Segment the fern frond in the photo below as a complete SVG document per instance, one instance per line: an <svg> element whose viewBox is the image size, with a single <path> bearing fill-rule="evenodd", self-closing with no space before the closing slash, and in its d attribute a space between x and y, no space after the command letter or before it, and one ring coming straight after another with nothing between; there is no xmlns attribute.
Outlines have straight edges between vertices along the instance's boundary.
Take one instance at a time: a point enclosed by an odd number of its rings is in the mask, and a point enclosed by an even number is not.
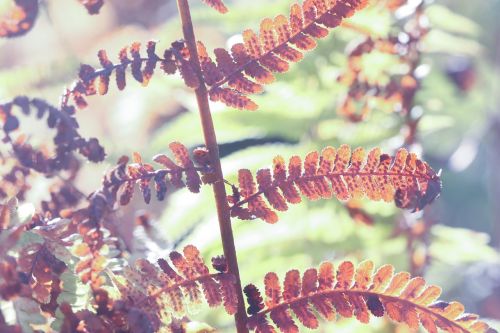
<svg viewBox="0 0 500 333"><path fill-rule="evenodd" d="M374 224L374 217L364 210L359 201L360 200L351 199L346 202L343 206L347 211L352 220L359 223L370 226Z"/></svg>
<svg viewBox="0 0 500 333"><path fill-rule="evenodd" d="M114 277L115 283L121 292L124 301L137 308L144 310L149 317L156 330L163 325L167 325L175 318L182 318L190 308L201 303L203 299L212 307L223 305L227 313L234 314L237 308L237 301L234 276L227 272L227 266L223 257L212 258L213 266L218 272L211 273L201 257L198 249L192 245L187 245L183 250L182 254L175 251L170 253L171 264L166 260L158 259L158 267L141 258L135 263L135 267L127 267L123 273L125 283Z"/></svg>
<svg viewBox="0 0 500 333"><path fill-rule="evenodd" d="M440 329L447 332L480 333L491 333L496 332L485 323L479 320L477 315L464 313L464 306L457 302L449 302L438 301L442 289L433 285L427 286L425 280L420 277L411 278L410 274L406 272L394 273L394 266L384 265L373 274L374 264L370 261L364 261L355 268L353 263L347 261L340 264L335 275L333 263L323 262L318 269L313 268L306 270L301 278L298 270L291 270L286 274L282 290L277 274L272 272L266 275L264 281L266 298L263 300L258 289L253 285L247 285L244 290L248 298L249 329L262 333L275 333L277 327L283 333L299 333L296 318L303 326L315 330L319 325L318 316L332 321L337 317L354 317L362 323L368 323L372 315L379 317L386 315L394 321L405 323L412 329L417 330L420 324L430 333L435 333Z"/></svg>
<svg viewBox="0 0 500 333"><path fill-rule="evenodd" d="M210 173L210 166L195 167L185 146L177 142L173 142L169 146L175 157L175 162L165 155L156 155L153 160L164 167L156 170L151 164L142 162L142 158L138 153L134 154L133 163L128 164L128 157L121 157L117 165L107 172L103 179L101 188L97 190L88 196L88 205L76 211L65 213L71 218L73 227L77 228L77 232L83 237L84 243L76 249L77 256L81 259L77 266L76 270L81 276L82 281L91 283L93 289L98 288L102 283L102 272L106 266L107 258L98 251L105 245L109 248L114 247L114 240L106 229L102 227L102 222L112 214L117 203L124 205L128 204L133 197L135 184L138 184L144 200L147 204L151 199L151 187L153 183L156 190L156 196L159 201L163 201L170 185L176 188L187 186L191 192L198 192L202 183L198 173Z"/></svg>
<svg viewBox="0 0 500 333"><path fill-rule="evenodd" d="M0 184L0 201L7 201L15 196L20 200L24 200L26 194L31 188L29 177L31 174L31 170L22 165L15 156L11 155L0 154L0 176L3 180Z"/></svg>
<svg viewBox="0 0 500 333"><path fill-rule="evenodd" d="M164 167L156 170L150 163L144 163L140 154L134 152L133 163L128 164L128 157L123 157L119 160L118 165L108 172L103 181L103 192L108 201L113 202L119 201L122 206L128 204L132 197L134 190L135 184L138 184L143 196L145 202L149 204L151 197L151 192L150 185L154 184L157 198L160 202L164 199L169 183L177 188L181 188L185 186L193 193L198 193L202 184L199 172L209 171L209 167L195 167L187 149L184 145L178 142L171 142L169 147L175 158L175 162L170 159L167 155L162 154L156 155L153 160ZM183 181L183 176L185 176L186 182Z"/></svg>
<svg viewBox="0 0 500 333"><path fill-rule="evenodd" d="M46 243L51 244L61 243L65 247L71 247L72 254L79 259L75 266L75 272L83 283L90 286L93 291L98 290L106 281L102 274L112 258L115 262L122 253L118 239L111 234L109 230L104 227L102 222L106 217L110 218L111 209L107 209L107 204L112 205L112 202L107 202L101 191L99 194L94 193L90 195L88 199L89 203L87 207L79 209L75 211L68 209L63 212L58 213L66 218L58 218L53 220L49 220L41 214L35 214L31 223L37 226L33 231L46 239ZM80 240L75 242L74 236L80 234ZM54 254L61 250L55 249Z"/></svg>
<svg viewBox="0 0 500 333"><path fill-rule="evenodd" d="M390 36L386 38L379 38L375 39L368 37L358 43L349 53L347 69L338 77L338 82L348 87L348 91L344 98L339 102L338 113L353 122L363 121L374 107L380 107L384 109L394 110L398 110L402 108L404 113L408 111L404 102L407 97L414 95L414 91L418 86L417 80L410 75L395 75L391 77L388 82L369 81L363 74L362 59L365 55L375 51L396 56L405 49L405 55L411 47L411 43L415 44L415 40L411 40L407 42L401 41L395 36ZM413 62L413 58L399 55L397 59L405 61L409 58ZM363 106L358 110L357 103Z"/></svg>
<svg viewBox="0 0 500 333"><path fill-rule="evenodd" d="M25 34L32 28L38 15L38 0L14 0L15 5L5 16L0 18L0 37L17 37Z"/></svg>
<svg viewBox="0 0 500 333"><path fill-rule="evenodd" d="M314 49L316 45L315 38L323 38L327 36L330 29L338 26L344 18L349 17L356 11L361 9L367 4L367 0L305 0L302 6L296 3L291 6L290 18L288 19L283 15L279 15L274 19L266 18L261 22L259 34L250 29L244 30L243 35L244 43L235 44L231 50L231 54L223 48L214 49L216 64L210 59L202 43L198 43L203 75L208 86L211 100L220 101L229 106L241 109L256 110L258 106L245 95L257 93L263 91L263 85L271 83L274 79L273 71L280 73L288 71L290 62L297 62L303 58L302 52Z"/></svg>
<svg viewBox="0 0 500 333"><path fill-rule="evenodd" d="M222 0L202 0L202 2L213 8L219 12L219 13L224 14L228 12L228 10Z"/></svg>
<svg viewBox="0 0 500 333"><path fill-rule="evenodd" d="M75 267L75 272L83 283L89 286L94 292L100 289L106 282L105 271L110 264L111 260L116 261L122 253L117 246L118 242L117 238L112 236L108 230L102 227L94 228L89 228L89 223L84 223L77 228L84 241L73 247L73 253L79 260Z"/></svg>
<svg viewBox="0 0 500 333"><path fill-rule="evenodd" d="M104 4L104 0L77 0L83 5L84 5L87 10L89 14L94 15L94 14L98 14L101 8Z"/></svg>
<svg viewBox="0 0 500 333"><path fill-rule="evenodd" d="M12 143L14 152L22 165L28 168L47 174L60 170L66 170L73 167L72 152L77 151L91 162L101 162L105 157L104 149L96 138L85 139L79 134L78 129L79 125L74 115L76 109L72 106L65 106L59 109L44 100L37 98L29 98L25 96L17 96L11 101L0 105L0 120L3 124L3 130L5 134L4 141ZM47 127L56 130L56 134L53 140L56 148L52 156L46 156L41 152L35 150L25 143L12 142L10 134L18 129L20 125L20 119L15 113L17 107L24 116L34 115L38 119L46 118Z"/></svg>
<svg viewBox="0 0 500 333"><path fill-rule="evenodd" d="M48 248L51 245L47 243L32 243L22 248L19 254L18 265L19 270L23 273L26 280L25 282L30 286L33 298L38 302L42 304L48 304L51 299L51 293L54 288L59 288L60 276L67 267L65 263L55 257Z"/></svg>
<svg viewBox="0 0 500 333"><path fill-rule="evenodd" d="M415 105L415 96L425 75L417 71L421 62L421 43L431 30L422 18L424 4L413 7L408 13L409 23L396 28L400 33L392 33L385 37L379 38L371 38L370 31L353 24L345 24L344 26L366 35L365 39L350 52L347 70L339 77L339 81L349 86L347 94L339 103L339 113L354 122L362 121L372 109L384 109L388 111L395 111L403 115L410 115L411 111ZM376 50L382 53L393 55L394 61L404 64L406 71L393 74L383 80L376 78L369 78L364 71L362 57ZM417 119L411 123L406 123L409 132L404 142L408 143L414 141ZM406 4L406 1L391 1L385 4L391 11ZM411 37L406 39L401 38L401 32Z"/></svg>
<svg viewBox="0 0 500 333"><path fill-rule="evenodd" d="M232 215L243 219L260 218L271 224L279 221L275 211L286 211L289 204L301 203L301 194L310 200L327 199L333 197L343 201L353 198L360 198L366 195L371 200L395 201L396 205L401 208L420 210L435 199L440 194L441 180L428 164L417 158L415 154L400 148L394 157L384 154L377 148L371 150L366 158L364 149L358 148L351 152L349 145L343 145L337 150L332 147L327 147L320 152L313 151L306 156L304 162L297 156L291 156L287 167L284 159L279 155L273 159L273 171L266 169L259 170L256 177L257 187L251 172L246 169L239 170L239 191L229 198ZM266 201L272 206L267 206Z"/></svg>
<svg viewBox="0 0 500 333"><path fill-rule="evenodd" d="M84 96L89 96L97 94L104 95L108 92L111 76L114 72L118 89L123 90L126 86L126 74L129 67L133 78L144 86L148 84L153 75L158 63L163 71L167 74L175 74L178 70L188 87L195 88L199 85L198 79L189 62L189 55L183 42L178 41L173 43L171 48L164 50L162 58L156 54L156 42L148 41L146 49L146 56L140 56L141 43L135 42L129 47L123 48L119 53L119 63L114 63L109 59L105 50L98 51L98 58L102 69L96 69L89 65L83 64L80 68L79 75L79 79L71 88L67 89L62 99L62 105L67 105L71 96L79 109L88 106Z"/></svg>

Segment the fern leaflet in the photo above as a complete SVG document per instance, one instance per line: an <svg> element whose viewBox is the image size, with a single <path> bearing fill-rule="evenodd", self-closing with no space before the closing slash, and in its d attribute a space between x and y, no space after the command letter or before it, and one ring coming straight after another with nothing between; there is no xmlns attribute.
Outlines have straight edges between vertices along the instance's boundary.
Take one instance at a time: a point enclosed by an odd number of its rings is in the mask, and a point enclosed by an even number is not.
<svg viewBox="0 0 500 333"><path fill-rule="evenodd" d="M217 273L211 273L201 257L198 249L192 245L187 245L184 249L182 254L175 251L170 253L170 260L174 268L164 259L158 259L158 267L143 259L136 260L135 267L127 267L124 272L125 282L121 282L117 277L112 277L122 294L122 298L132 306L141 309L148 315L156 330L163 325L167 325L175 318L181 318L187 313L189 308L200 303L204 297L210 307L223 305L227 313L232 314L236 313L237 301L234 276L227 272L227 266L223 257L216 257L212 258L212 264Z"/></svg>
<svg viewBox="0 0 500 333"><path fill-rule="evenodd" d="M366 159L364 149L358 148L351 152L349 145L343 145L337 150L332 147L327 147L320 153L313 151L306 156L304 162L297 156L292 156L288 164L288 170L284 159L280 155L273 159L273 172L269 169L262 169L257 172L257 188L252 173L246 169L239 170L239 190L229 197L232 216L244 219L260 218L271 224L279 221L275 211L286 211L289 205L301 202L301 194L310 200L327 199L334 196L343 201L353 198L360 198L366 195L371 200L395 201L397 206L415 211L422 209L439 195L441 188L441 180L428 164L418 159L416 155L400 148L394 157L384 154L377 148L371 150ZM266 204L266 200L270 203L272 209Z"/></svg>
<svg viewBox="0 0 500 333"><path fill-rule="evenodd" d="M119 201L121 205L125 205L129 203L133 195L135 184L139 184L140 190L146 203L150 203L151 195L150 183L155 185L157 199L160 201L164 200L168 187L168 182L177 188L181 188L185 186L193 193L198 193L202 182L199 173L210 169L207 167L195 167L187 149L184 145L178 142L173 142L168 145L175 157L175 162L167 156L163 154L156 155L153 160L164 167L156 170L150 163L144 163L140 154L134 152L133 163L128 164L128 157L122 157L116 167L108 172L103 181L103 188L99 191L104 193L105 197L111 197L106 201L111 202ZM182 181L185 174L186 182Z"/></svg>
<svg viewBox="0 0 500 333"><path fill-rule="evenodd" d="M218 11L219 13L224 14L228 12L228 10L222 0L202 0L204 3Z"/></svg>
<svg viewBox="0 0 500 333"><path fill-rule="evenodd" d="M279 15L274 19L266 18L260 24L260 35L250 29L244 30L243 35L244 43L235 44L231 49L231 54L223 48L214 49L216 63L209 57L202 43L198 43L198 49L204 79L209 87L209 94L212 101L220 101L229 106L249 110L257 110L257 105L245 95L262 92L262 85L271 83L274 79L272 72L282 73L288 71L290 62L297 62L303 58L302 51L313 50L316 46L315 38L323 38L327 36L329 29L337 27L344 18L352 16L354 12L361 9L367 4L367 0L305 0L302 6L296 3L292 5L289 19L283 15Z"/></svg>
<svg viewBox="0 0 500 333"><path fill-rule="evenodd" d="M362 323L369 323L370 314L380 318L385 314L394 321L405 323L413 330L417 330L420 324L430 333L436 333L438 328L448 332L479 333L490 333L497 332L478 319L477 315L464 313L464 306L457 302L449 302L437 301L441 293L441 288L433 285L427 286L425 280L420 277L411 278L409 273L405 272L394 274L394 266L384 265L373 274L374 264L370 261L363 261L356 269L352 263L347 261L340 264L335 275L333 263L323 262L318 269L313 268L306 270L301 278L298 270L292 270L286 273L282 291L279 279L276 273L270 272L264 278L266 300L263 300L259 290L252 284L246 286L244 290L248 298L249 329L262 333L274 333L278 327L282 333L298 333L299 329L292 314L307 328L316 329L319 325L318 316L333 321L337 314L341 317L354 317ZM270 324L268 317L272 320Z"/></svg>
<svg viewBox="0 0 500 333"><path fill-rule="evenodd" d="M188 87L195 88L199 86L199 81L189 62L189 54L183 42L179 41L174 42L170 48L164 50L162 57L156 55L156 42L148 41L146 48L146 56L140 56L141 44L137 42L133 43L130 47L123 48L119 53L119 63L114 63L109 59L105 50L98 51L98 58L102 69L96 69L90 65L84 64L80 67L79 78L65 93L62 98L62 106L69 104L69 98L72 97L77 107L81 109L86 107L87 103L84 97L98 94L103 95L107 94L109 87L111 75L115 72L116 84L119 90L123 90L126 86L126 72L129 67L133 78L144 86L148 84L155 71L158 62L161 69L167 74L175 74L178 70Z"/></svg>

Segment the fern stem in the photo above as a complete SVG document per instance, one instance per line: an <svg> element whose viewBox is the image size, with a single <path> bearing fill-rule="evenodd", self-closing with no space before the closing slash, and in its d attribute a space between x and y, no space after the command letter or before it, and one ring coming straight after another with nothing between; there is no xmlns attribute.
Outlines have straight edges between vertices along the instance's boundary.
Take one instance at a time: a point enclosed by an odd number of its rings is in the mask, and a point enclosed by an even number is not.
<svg viewBox="0 0 500 333"><path fill-rule="evenodd" d="M181 19L184 38L190 53L191 63L200 80L200 85L195 91L204 135L205 145L209 152L210 159L216 178L213 188L216 203L219 225L224 254L228 264L229 272L235 276L236 280L236 287L238 299L238 309L235 315L236 328L238 333L248 333L247 322L247 318L240 277L232 228L231 224L230 211L227 201L227 197L221 165L217 140L209 106L208 95L206 87L204 83L197 51L196 41L189 7L188 0L177 0L177 4Z"/></svg>
<svg viewBox="0 0 500 333"><path fill-rule="evenodd" d="M343 23L342 21L341 27L354 31L366 36L372 36L373 34L373 32L369 29L359 25L353 23L348 21L344 21Z"/></svg>

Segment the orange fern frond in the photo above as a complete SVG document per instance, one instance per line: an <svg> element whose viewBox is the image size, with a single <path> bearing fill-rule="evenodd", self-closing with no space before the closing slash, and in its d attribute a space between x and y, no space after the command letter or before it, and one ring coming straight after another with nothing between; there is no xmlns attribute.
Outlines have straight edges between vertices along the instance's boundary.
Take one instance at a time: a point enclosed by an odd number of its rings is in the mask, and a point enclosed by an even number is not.
<svg viewBox="0 0 500 333"><path fill-rule="evenodd" d="M436 333L438 328L446 332L481 333L491 333L496 332L485 323L479 320L477 315L464 313L464 306L457 302L449 302L437 301L441 293L441 288L433 285L427 286L425 280L420 277L411 278L410 274L406 272L394 273L394 266L384 265L373 274L374 264L370 261L363 261L356 269L352 263L347 261L340 264L335 275L333 263L323 262L318 269L313 268L306 270L301 278L298 270L292 270L286 273L282 291L279 279L276 273L271 272L266 275L264 280L266 297L264 301L255 285L247 285L244 290L248 298L249 329L262 333L275 333L277 328L284 333L299 333L296 318L307 328L316 329L319 325L318 317L334 321L337 313L340 317L354 317L362 323L368 323L371 316L381 317L385 314L394 321L404 323L416 331L420 324L430 333Z"/></svg>
<svg viewBox="0 0 500 333"><path fill-rule="evenodd" d="M353 152L348 145L343 145L337 150L332 147L327 147L320 152L314 151L306 155L304 162L297 156L291 156L287 167L284 159L279 155L273 159L273 171L266 169L259 170L256 177L257 187L251 172L246 169L239 170L239 190L229 198L232 216L245 219L260 218L269 223L277 223L278 217L275 211L286 211L289 205L301 202L301 194L310 200L327 199L333 197L343 201L353 198L360 198L366 195L371 200L395 201L398 207L417 211L433 201L441 192L441 180L428 164L417 158L415 154L400 148L394 157L384 154L377 148L371 150L365 160L365 150L357 147ZM265 203L267 199L272 208Z"/></svg>
<svg viewBox="0 0 500 333"><path fill-rule="evenodd" d="M167 74L173 74L179 71L185 82L188 87L195 88L199 85L199 81L189 62L189 55L185 47L184 43L179 41L172 43L172 47L165 50L162 58L156 54L156 42L150 40L147 44L145 57L140 55L141 44L137 42L128 47L123 48L119 53L119 63L115 64L109 59L105 50L100 50L97 57L103 69L96 69L89 65L83 64L80 69L79 74L79 80L69 89L64 94L62 100L62 106L67 105L71 96L77 107L82 108L86 107L87 103L84 97L98 94L103 95L107 94L112 73L115 72L116 83L119 90L123 90L126 86L126 72L128 67L130 67L133 78L144 86L148 84L155 70L158 63L163 71Z"/></svg>
<svg viewBox="0 0 500 333"><path fill-rule="evenodd" d="M367 4L367 0L305 0L302 6L296 3L292 5L289 19L283 15L279 15L274 19L266 18L261 22L259 34L250 29L243 31L244 43L235 44L231 50L231 54L223 48L214 49L216 64L210 59L202 43L198 43L203 75L208 86L211 100L220 101L229 106L241 109L256 110L258 106L245 95L261 92L264 84L270 84L274 79L273 71L280 73L288 71L290 62L297 62L303 58L302 51L313 50L316 46L315 38L323 38L327 36L329 29L337 27L345 17L350 17L356 11L361 9Z"/></svg>
<svg viewBox="0 0 500 333"><path fill-rule="evenodd" d="M144 163L140 154L134 152L133 163L128 164L128 157L122 157L117 166L106 175L103 182L103 187L100 191L104 193L108 197L107 201L113 202L117 201L122 205L128 204L133 196L135 184L138 184L143 196L145 202L149 203L151 199L151 192L150 185L154 184L157 198L160 202L164 199L168 188L167 182L177 188L181 188L185 186L193 193L198 193L202 182L199 173L209 171L210 167L196 167L193 161L189 155L188 149L182 144L178 142L171 142L169 147L175 158L175 162L167 156L163 154L156 155L153 160L164 167L156 170L150 163ZM185 175L185 182L182 180Z"/></svg>
<svg viewBox="0 0 500 333"><path fill-rule="evenodd" d="M15 0L15 7L10 10L5 16L0 18L0 37L17 37L23 35L29 31L33 26L36 19L38 15L38 0Z"/></svg>
<svg viewBox="0 0 500 333"><path fill-rule="evenodd" d="M406 54L410 48L410 42L401 42L397 37L391 36L385 38L379 38L375 39L368 37L359 43L349 52L348 64L346 70L337 78L338 82L348 87L348 92L339 102L338 113L353 122L363 121L374 107L392 110L397 110L408 105L403 102L411 96L414 96L414 92L418 85L417 81L410 75L395 75L390 78L389 82L380 82L367 79L363 74L362 60L365 55L375 51L395 56L395 59L405 59L400 56L396 57L400 52ZM406 113L407 109L402 111Z"/></svg>
<svg viewBox="0 0 500 333"><path fill-rule="evenodd" d="M222 0L202 0L202 2L213 8L219 12L219 13L224 14L228 12L228 11L227 7L224 4Z"/></svg>
<svg viewBox="0 0 500 333"><path fill-rule="evenodd" d="M77 0L83 5L84 5L87 10L89 14L94 15L94 14L98 14L101 8L104 4L104 0Z"/></svg>
<svg viewBox="0 0 500 333"><path fill-rule="evenodd" d="M170 263L163 259L158 259L158 266L152 264L146 260L140 259L135 263L135 267L127 267L124 271L125 284L121 282L115 277L115 283L121 292L124 300L134 307L144 310L150 318L156 330L163 325L168 325L175 318L181 318L188 312L188 308L201 303L203 299L212 307L223 305L227 313L234 314L237 308L237 300L234 276L227 272L227 265L223 257L212 257L212 266L217 272L211 273L201 257L198 249L192 245L187 245L183 250L182 254L175 251L170 253Z"/></svg>

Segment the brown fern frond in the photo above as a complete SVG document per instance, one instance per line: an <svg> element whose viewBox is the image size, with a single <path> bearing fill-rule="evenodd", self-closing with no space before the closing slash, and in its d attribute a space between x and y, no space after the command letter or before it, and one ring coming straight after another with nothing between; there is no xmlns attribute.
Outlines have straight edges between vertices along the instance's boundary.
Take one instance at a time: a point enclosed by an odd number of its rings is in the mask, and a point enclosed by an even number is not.
<svg viewBox="0 0 500 333"><path fill-rule="evenodd" d="M128 157L122 157L119 161L117 166L108 172L103 181L103 188L98 192L102 192L105 197L107 202L118 202L122 205L128 204L132 197L135 184L138 184L145 202L149 204L151 197L151 192L150 185L154 184L157 198L160 202L164 199L168 188L168 183L172 185L176 188L181 188L185 186L193 193L198 193L202 182L199 173L209 171L209 167L196 167L193 162L186 147L182 144L178 142L171 142L169 147L175 158L175 162L166 155L162 154L156 155L153 160L164 167L156 170L150 163L144 163L140 154L134 152L133 163L128 164ZM182 179L185 175L185 181Z"/></svg>
<svg viewBox="0 0 500 333"><path fill-rule="evenodd" d="M424 3L410 8L408 13L409 23L402 26L395 26L395 29L402 33L392 33L386 37L372 38L369 31L354 24L344 24L344 26L365 35L365 39L353 48L349 54L347 70L339 77L339 82L348 86L348 92L339 102L338 113L354 122L362 121L369 114L372 109L380 109L401 114L412 120L405 123L408 130L404 143L411 144L414 140L419 117L412 117L411 113L415 105L415 97L425 75L418 71L421 61L421 43L428 34L430 29L424 18ZM388 71L388 76L382 75L383 79L371 77L365 74L362 58L373 51L393 55L394 61L404 64L405 71L392 74ZM406 5L406 1L390 1L385 4L391 11L401 6ZM409 38L399 38L403 34Z"/></svg>
<svg viewBox="0 0 500 333"><path fill-rule="evenodd" d="M354 317L362 323L368 323L372 315L378 317L386 315L395 322L405 323L412 329L417 330L420 324L430 333L435 333L440 329L447 332L480 333L491 333L496 332L485 323L479 320L477 315L465 313L463 305L457 302L449 302L438 301L442 289L433 285L427 286L425 280L420 277L411 278L410 274L406 272L394 273L394 266L384 265L373 274L374 264L370 261L364 261L355 268L353 263L347 261L340 264L335 275L333 263L323 262L318 269L313 268L306 270L301 278L298 270L291 270L286 274L282 289L277 273L270 272L264 278L265 292L265 300L261 298L260 291L253 285L247 285L244 290L248 298L249 329L262 333L275 333L277 328L284 333L298 333L299 329L296 323L297 319L305 328L316 329L319 325L318 317L333 321L337 317Z"/></svg>
<svg viewBox="0 0 500 333"><path fill-rule="evenodd" d="M98 14L101 8L104 4L104 0L77 0L83 5L84 5L87 10L89 14L94 15L94 14Z"/></svg>
<svg viewBox="0 0 500 333"><path fill-rule="evenodd" d="M25 34L32 28L38 15L38 0L14 0L15 6L5 16L0 18L0 37L17 37Z"/></svg>
<svg viewBox="0 0 500 333"><path fill-rule="evenodd" d="M84 96L89 96L97 94L104 95L108 92L111 76L114 72L118 89L123 90L126 86L126 77L127 69L129 67L133 78L144 86L148 84L153 75L158 63L163 71L167 74L175 74L178 70L188 87L195 88L199 86L199 81L189 62L189 54L183 42L179 41L173 42L171 48L164 50L162 58L156 54L156 42L148 41L146 49L146 56L141 56L140 50L142 45L137 42L128 47L123 48L119 53L119 63L114 63L109 59L105 50L98 51L98 58L102 69L96 69L89 65L83 64L80 68L78 81L74 83L72 87L66 90L62 98L62 106L68 105L71 96L79 109L88 106Z"/></svg>
<svg viewBox="0 0 500 333"><path fill-rule="evenodd" d="M213 8L219 12L219 13L224 14L228 12L228 10L222 0L202 0L202 2Z"/></svg>
<svg viewBox="0 0 500 333"><path fill-rule="evenodd" d="M57 284L60 283L59 277L67 267L65 263L55 257L48 247L53 245L46 243L34 243L22 248L19 254L18 266L30 287L32 292L32 297L38 302L42 304L46 304L50 302L53 288L58 288Z"/></svg>
<svg viewBox="0 0 500 333"><path fill-rule="evenodd" d="M52 220L41 214L35 214L30 224L30 231L44 238L46 246L53 254L60 254L62 249L71 247L71 253L80 260L75 264L75 272L83 283L90 286L93 291L98 290L106 281L103 272L109 264L110 259L117 259L122 253L118 239L111 234L110 231L101 225L105 217L110 217L109 210L106 209L106 199L100 192L99 195L90 194L88 207L80 209L76 211L68 211L60 214L65 218L57 218ZM75 239L75 235L81 236Z"/></svg>
<svg viewBox="0 0 500 333"><path fill-rule="evenodd" d="M178 142L173 142L169 146L175 158L175 162L166 155L156 155L153 160L164 167L156 169L150 164L142 162L142 158L138 153L134 154L133 163L128 164L128 157L122 157L114 168L107 172L103 179L101 188L88 196L88 205L77 210L66 209L63 217L72 219L69 227L72 233L81 235L84 242L75 248L75 254L80 260L74 269L84 283L89 283L93 290L98 289L105 282L102 274L109 260L101 250L105 244L107 249L116 248L116 238L110 236L109 231L102 227L103 221L110 217L116 209L116 204L127 205L130 201L134 193L134 188L137 183L145 201L147 204L151 199L151 186L155 187L157 200L163 200L169 187L180 188L186 186L193 192L198 192L202 183L199 173L203 174L212 172L210 166L196 167L189 155L187 148ZM49 208L54 204L58 207L57 201L45 207Z"/></svg>
<svg viewBox="0 0 500 333"><path fill-rule="evenodd" d="M370 226L374 224L374 217L372 216L364 210L359 201L360 200L352 199L346 202L343 206L347 211L350 217L356 222L366 225Z"/></svg>
<svg viewBox="0 0 500 333"><path fill-rule="evenodd" d="M221 101L229 106L241 109L256 110L258 106L245 95L257 93L263 91L263 85L271 83L274 79L273 72L282 73L288 71L290 62L296 62L302 59L304 51L315 49L316 43L315 38L323 38L327 36L329 29L337 27L345 17L350 17L356 11L361 9L367 4L367 0L305 0L302 6L296 3L291 6L290 20L283 15L279 15L274 19L266 18L261 22L259 34L250 29L243 31L244 43L235 44L231 49L231 53L221 48L215 49L216 65L207 54L203 44L198 43L203 75L208 86L211 100L216 101Z"/></svg>
<svg viewBox="0 0 500 333"><path fill-rule="evenodd" d="M75 312L68 303L61 303L60 309L64 316L64 321L59 333L70 333L81 332L84 326L87 332L126 332L130 333L149 332L156 332L148 314L143 310L133 306L124 306L123 302L111 298L106 290L100 289L93 293L96 311L82 310ZM195 329L194 332L190 324L192 322L187 316L178 319L174 317L169 325L163 325L161 332L169 333L204 332L212 332L207 325L203 325L203 330Z"/></svg>
<svg viewBox="0 0 500 333"><path fill-rule="evenodd" d="M229 197L232 215L244 219L260 218L269 223L275 223L279 219L275 211L286 211L289 204L301 203L301 194L310 200L327 199L333 197L343 201L353 198L360 198L366 195L371 200L395 201L398 207L417 211L433 201L440 194L441 182L439 177L426 162L420 160L414 153L410 153L405 149L399 149L394 157L381 153L379 148L372 149L366 158L364 149L358 148L351 152L350 146L344 144L339 148L327 147L320 152L314 151L306 155L304 162L297 156L291 157L287 166L282 156L276 156L273 161L273 171L266 169L258 170L255 183L252 173L246 169L239 170L239 190L236 195Z"/></svg>
<svg viewBox="0 0 500 333"><path fill-rule="evenodd" d="M175 251L170 253L170 263L163 259L158 259L158 266L152 264L146 260L140 259L135 263L135 267L127 267L123 273L125 283L114 277L115 283L121 292L123 300L133 306L143 310L148 316L156 330L163 325L167 325L175 318L181 318L188 312L190 307L198 305L204 300L212 307L223 305L227 313L235 314L237 306L237 301L234 276L228 273L227 266L223 257L212 258L213 266L218 272L211 273L201 257L198 249L192 245L187 245L183 250L182 254Z"/></svg>
<svg viewBox="0 0 500 333"><path fill-rule="evenodd" d="M28 301L32 304L30 316L37 316L41 311L54 316L58 306L58 297L62 293L63 279L63 274L67 273L67 264L63 261L70 254L65 247L72 243L67 238L63 240L69 234L61 232L60 223L61 219L56 219L49 225L41 226L29 221L19 224L15 224L0 232L0 298L4 300L11 300L15 302L23 302ZM10 249L16 250L16 257L6 254ZM66 289L71 286L65 285Z"/></svg>
<svg viewBox="0 0 500 333"><path fill-rule="evenodd" d="M45 214L49 213L53 216L64 216L66 210L70 210L74 207L78 206L80 202L84 201L86 195L79 190L72 182L68 181L60 181L50 185L49 192L50 200L41 200L40 205L41 211Z"/></svg>
<svg viewBox="0 0 500 333"><path fill-rule="evenodd" d="M26 224L21 224L13 226L9 226L10 221L6 221L6 219L10 220L11 204L7 207L4 206L2 214L2 229L0 233L0 299L6 300L10 300L18 296L23 290L23 288L30 279L26 273L19 273L18 266L18 261L13 257L7 254L7 253L17 245L19 240L26 229ZM6 207L9 211L4 210Z"/></svg>
<svg viewBox="0 0 500 333"><path fill-rule="evenodd" d="M146 204L151 200L151 184L156 188L156 196L159 201L164 199L169 186L180 188L186 186L193 192L198 192L201 184L199 173L211 172L210 166L196 167L191 159L185 146L177 142L173 142L169 145L175 157L175 162L166 155L156 155L153 160L164 167L156 170L151 164L143 163L141 155L134 153L133 162L129 164L127 156L120 158L118 165L106 173L103 179L101 188L88 196L88 206L77 210L65 212L66 217L71 218L71 225L75 232L82 236L84 242L75 249L75 255L81 259L76 267L76 271L84 283L89 283L94 290L100 287L104 282L102 273L106 267L108 261L105 255L99 251L106 244L108 248L115 247L115 239L109 236L109 231L102 227L102 222L114 212L116 204L127 205L130 201L134 193L135 184L138 184Z"/></svg>
<svg viewBox="0 0 500 333"><path fill-rule="evenodd" d="M64 317L58 332L63 333L72 333L85 331L88 332L153 332L153 329L146 315L140 310L136 308L124 308L119 301L115 302L104 289L99 289L93 293L93 304L95 311L91 311L87 309L79 310L75 312L67 302L62 302L59 308Z"/></svg>
<svg viewBox="0 0 500 333"><path fill-rule="evenodd" d="M63 106L60 110L41 99L35 98L31 99L25 96L18 96L11 101L6 103L0 104L0 122L3 123L3 129L5 136L4 141L12 144L14 152L20 162L23 166L46 174L50 174L56 171L63 170L67 170L73 167L74 157L72 153L77 151L91 162L101 162L105 157L104 149L96 138L85 139L79 134L78 129L79 125L74 115L76 109L72 106ZM55 147L52 156L48 156L40 151L37 151L27 144L20 141L13 142L10 136L12 132L18 130L20 123L20 119L16 114L17 109L26 116L33 115L38 119L46 118L47 127L56 130L56 134L53 140Z"/></svg>
<svg viewBox="0 0 500 333"><path fill-rule="evenodd" d="M0 200L7 200L16 196L21 201L25 199L27 193L31 188L31 186L28 179L31 173L30 169L25 167L19 162L17 158L11 155L7 156L3 156L0 153L0 176L3 180L0 184Z"/></svg>
<svg viewBox="0 0 500 333"><path fill-rule="evenodd" d="M393 55L403 61L410 47L410 42L415 43L414 39L409 42L400 41L397 36L390 36L386 38L379 38L375 39L368 37L360 42L349 52L348 65L344 73L338 78L338 82L344 85L348 86L349 90L339 103L338 113L353 122L363 121L373 108L377 107L392 110L398 110L402 107L405 107L404 101L409 95L413 96L415 90L418 86L417 81L409 75L400 75L391 77L388 83L375 81L371 82L363 75L362 60L365 55L376 51L387 54ZM357 106L361 103L361 109ZM402 111L406 113L407 109Z"/></svg>

